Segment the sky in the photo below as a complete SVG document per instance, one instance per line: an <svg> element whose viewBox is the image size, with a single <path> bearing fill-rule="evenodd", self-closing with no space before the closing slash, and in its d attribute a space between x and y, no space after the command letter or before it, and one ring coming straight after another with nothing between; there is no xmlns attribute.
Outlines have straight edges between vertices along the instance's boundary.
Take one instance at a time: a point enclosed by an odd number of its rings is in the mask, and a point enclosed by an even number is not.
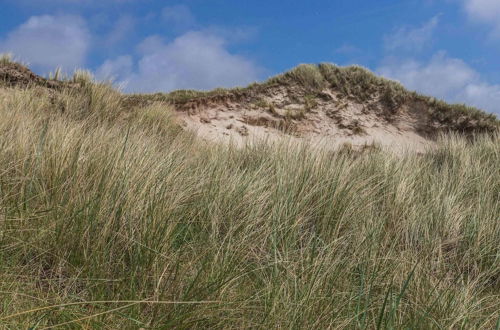
<svg viewBox="0 0 500 330"><path fill-rule="evenodd" d="M218 87L244 86L290 69L301 63L331 62L340 65L361 65L382 76L399 81L409 89L457 103L466 103L500 115L500 0L261 0L195 0L173 1L139 0L0 0L0 53L13 53L16 59L28 64L35 72L45 75L60 67L68 74L81 67L92 71L98 79L111 79L126 92L166 92L178 89L212 89Z"/></svg>

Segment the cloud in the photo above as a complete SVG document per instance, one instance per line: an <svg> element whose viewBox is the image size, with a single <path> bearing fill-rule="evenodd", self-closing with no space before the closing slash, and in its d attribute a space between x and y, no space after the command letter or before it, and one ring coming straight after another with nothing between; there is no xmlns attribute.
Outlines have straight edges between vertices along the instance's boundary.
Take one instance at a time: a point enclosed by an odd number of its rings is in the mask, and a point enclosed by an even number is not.
<svg viewBox="0 0 500 330"><path fill-rule="evenodd" d="M128 55L124 56L120 56L113 60L107 60L100 66L96 72L96 77L101 80L112 79L118 82L123 85L129 84L129 78L132 74L134 65L132 57Z"/></svg>
<svg viewBox="0 0 500 330"><path fill-rule="evenodd" d="M343 44L343 45L336 49L335 52L335 53L345 55L349 55L358 54L362 52L359 48L350 44Z"/></svg>
<svg viewBox="0 0 500 330"><path fill-rule="evenodd" d="M245 85L258 79L260 70L252 61L242 56L232 54L227 48L227 42L223 37L204 31L192 31L184 34L169 43L164 42L161 38L156 36L148 38L137 47L141 57L134 66L130 56L124 56L106 62L99 68L98 73L102 79L104 76L113 77L120 83L126 83L125 90L131 92L165 92L177 89L198 89L205 90L220 87L232 87L236 85Z"/></svg>
<svg viewBox="0 0 500 330"><path fill-rule="evenodd" d="M136 24L136 19L131 16L125 16L120 17L116 22L112 29L109 33L105 39L108 45L114 45L126 39L129 34L133 31Z"/></svg>
<svg viewBox="0 0 500 330"><path fill-rule="evenodd" d="M196 24L196 20L189 7L185 5L173 5L175 6L170 6L163 8L161 16L163 20L172 25L176 28L185 28L193 26Z"/></svg>
<svg viewBox="0 0 500 330"><path fill-rule="evenodd" d="M490 112L494 112L500 115L500 85L489 84L481 78L480 74L463 61L459 59L449 57L445 52L438 52L427 62L423 62L411 59L387 59L383 65L379 67L376 71L383 76L399 81L408 88L424 94L430 95L444 99L450 102L464 103L478 107Z"/></svg>
<svg viewBox="0 0 500 330"><path fill-rule="evenodd" d="M435 30L439 23L439 16L436 16L418 28L414 28L404 27L400 28L390 35L385 36L384 41L386 50L391 51L420 51L429 44L432 39Z"/></svg>
<svg viewBox="0 0 500 330"><path fill-rule="evenodd" d="M8 34L4 40L0 40L0 52L9 52L14 54L23 61L29 63L33 69L46 72L59 67L69 71L84 65L90 44L90 35L85 20L79 16L62 15L56 16L44 15L46 16L34 16L30 18L24 23Z"/></svg>
<svg viewBox="0 0 500 330"><path fill-rule="evenodd" d="M488 24L493 27L492 35L497 38L500 38L500 0L463 0L464 7L466 11L470 18L476 21Z"/></svg>

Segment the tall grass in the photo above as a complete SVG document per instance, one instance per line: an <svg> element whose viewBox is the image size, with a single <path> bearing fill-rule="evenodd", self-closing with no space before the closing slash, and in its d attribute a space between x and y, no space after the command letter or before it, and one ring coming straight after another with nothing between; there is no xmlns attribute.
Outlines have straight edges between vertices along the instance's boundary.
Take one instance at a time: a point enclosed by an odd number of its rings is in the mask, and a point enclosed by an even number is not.
<svg viewBox="0 0 500 330"><path fill-rule="evenodd" d="M9 53L0 53L0 65L5 65L13 62L13 55Z"/></svg>
<svg viewBox="0 0 500 330"><path fill-rule="evenodd" d="M498 325L500 304L500 169L500 137L478 137L474 145L455 135L442 139L439 148L422 155L410 154L399 156L376 150L362 154L313 151L305 145L254 145L240 150L224 146L204 146L178 130L165 107L157 106L122 113L117 95L105 86L90 84L83 92L65 91L57 100L36 90L9 90L0 108L0 328L38 328L64 326L70 328L370 328L468 328L491 329Z"/></svg>

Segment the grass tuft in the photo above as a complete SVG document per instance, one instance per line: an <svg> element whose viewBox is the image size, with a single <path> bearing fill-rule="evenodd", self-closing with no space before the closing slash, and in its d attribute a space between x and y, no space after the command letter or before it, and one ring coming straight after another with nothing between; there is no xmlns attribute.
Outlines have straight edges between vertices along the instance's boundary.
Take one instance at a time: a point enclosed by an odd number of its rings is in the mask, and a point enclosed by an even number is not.
<svg viewBox="0 0 500 330"><path fill-rule="evenodd" d="M10 64L14 62L13 55L10 53L4 53L0 54L0 65L5 65Z"/></svg>

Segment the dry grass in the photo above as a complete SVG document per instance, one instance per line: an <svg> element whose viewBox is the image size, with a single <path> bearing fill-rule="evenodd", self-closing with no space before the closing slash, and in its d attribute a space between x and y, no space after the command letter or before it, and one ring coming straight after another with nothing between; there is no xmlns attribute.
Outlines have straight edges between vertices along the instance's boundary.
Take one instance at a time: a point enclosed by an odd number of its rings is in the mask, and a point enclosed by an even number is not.
<svg viewBox="0 0 500 330"><path fill-rule="evenodd" d="M0 56L0 65L6 65L12 63L13 63L13 55L9 53L1 53Z"/></svg>
<svg viewBox="0 0 500 330"><path fill-rule="evenodd" d="M0 328L42 328L63 325L68 328L382 328L468 328L491 329L498 325L500 302L500 223L497 218L500 213L500 137L479 136L474 144L454 135L443 139L439 148L424 155L393 156L376 149L365 153L312 151L306 146L256 145L240 150L222 146L201 146L173 124L166 106L153 106L143 110L123 108L119 94L105 85L78 79L87 88L63 91L55 96L37 89L8 91L0 108Z"/></svg>

